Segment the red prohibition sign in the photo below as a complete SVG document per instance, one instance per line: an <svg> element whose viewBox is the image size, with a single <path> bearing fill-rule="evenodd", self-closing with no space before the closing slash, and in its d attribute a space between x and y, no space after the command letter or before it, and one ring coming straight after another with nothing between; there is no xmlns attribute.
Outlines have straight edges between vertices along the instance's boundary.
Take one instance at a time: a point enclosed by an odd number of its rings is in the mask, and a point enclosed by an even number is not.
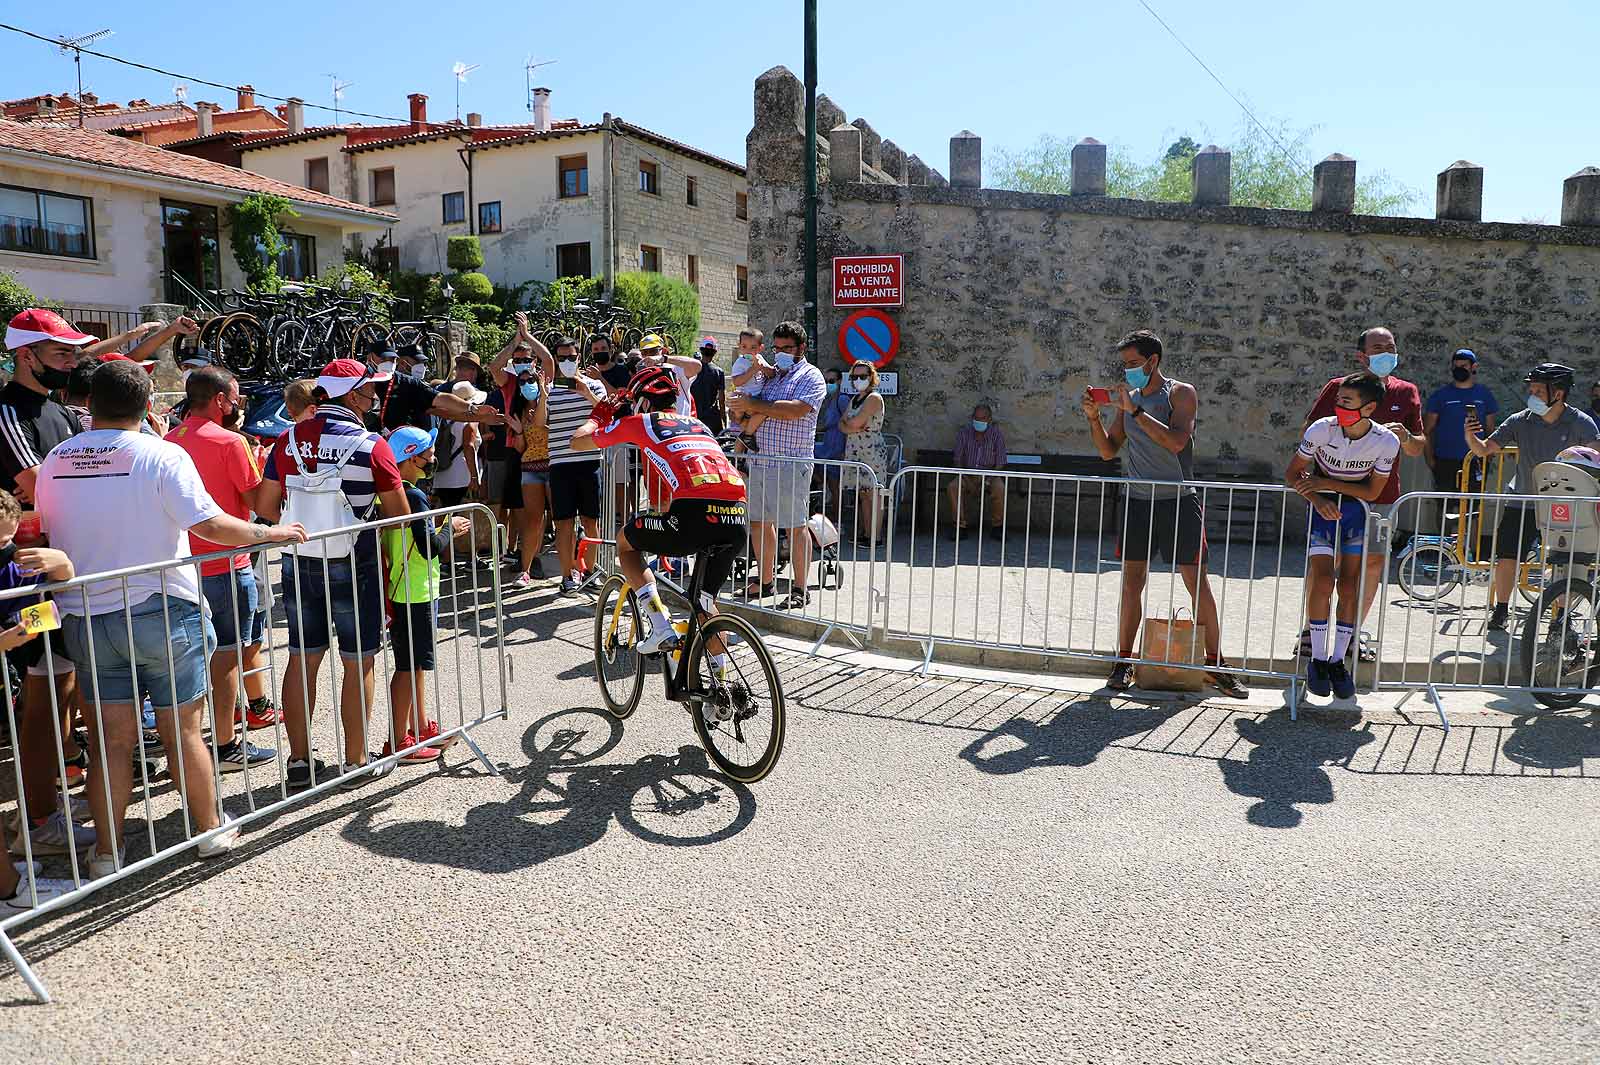
<svg viewBox="0 0 1600 1065"><path fill-rule="evenodd" d="M855 311L844 319L839 328L838 339L839 350L848 362L868 362L880 369L892 362L898 351L900 336L898 327L893 319L881 309L870 308Z"/></svg>

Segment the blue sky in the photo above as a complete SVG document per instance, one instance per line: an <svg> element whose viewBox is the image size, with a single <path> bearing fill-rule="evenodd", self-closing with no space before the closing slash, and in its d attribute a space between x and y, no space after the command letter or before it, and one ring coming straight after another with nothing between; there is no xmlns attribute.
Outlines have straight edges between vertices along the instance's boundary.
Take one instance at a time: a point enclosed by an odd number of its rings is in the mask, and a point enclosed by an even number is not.
<svg viewBox="0 0 1600 1065"><path fill-rule="evenodd" d="M234 17L228 4L197 17L194 5L151 0L138 7L86 0L62 16L46 6L10 7L3 20L51 35L116 29L103 50L204 78L329 104L329 71L352 83L347 108L404 116L407 92L427 92L432 119L454 114L453 62L482 63L462 88L462 110L482 111L487 121L525 121L523 63L529 55L560 60L537 74L552 90L555 115L596 121L604 110L726 156L742 160L753 77L778 62L802 70L800 0L743 2L611 0L609 4L446 5L400 0L374 5L279 0L264 14ZM1381 168L1421 194L1412 213L1432 215L1434 175L1459 157L1485 166L1485 218L1559 220L1561 180L1584 165L1600 164L1600 126L1591 71L1600 4L1579 0L1346 2L1309 5L1272 0L1149 0L1178 33L1260 116L1318 128L1311 142L1317 157L1339 150L1358 159L1364 173ZM1180 134L1224 140L1243 120L1238 108L1135 0L1041 3L878 0L875 4L820 0L820 87L851 114L944 171L950 135L965 127L982 134L986 147L1023 147L1043 134L1091 136L1151 157ZM0 33L0 97L72 88L72 62L48 46ZM103 98L170 99L173 79L88 58L84 80ZM189 99L229 99L222 91L192 87Z"/></svg>

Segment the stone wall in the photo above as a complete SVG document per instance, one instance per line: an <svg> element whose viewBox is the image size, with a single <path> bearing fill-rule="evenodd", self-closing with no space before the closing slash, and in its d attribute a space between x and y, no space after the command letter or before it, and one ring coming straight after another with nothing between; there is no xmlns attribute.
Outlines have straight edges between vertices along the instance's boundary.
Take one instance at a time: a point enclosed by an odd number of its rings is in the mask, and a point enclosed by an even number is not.
<svg viewBox="0 0 1600 1065"><path fill-rule="evenodd" d="M1053 196L978 189L975 138L963 131L952 139L951 185L886 183L866 171L855 182L831 173L819 201L820 364L838 363L837 331L845 313L828 305L830 258L847 253L903 253L907 304L891 312L901 327L898 396L889 400L888 430L904 435L908 450L946 447L978 398L993 399L1014 453L1092 454L1078 398L1083 386L1117 380L1115 341L1132 328L1154 327L1167 343L1166 371L1199 386L1202 403L1196 450L1201 457L1286 464L1305 412L1324 380L1355 368L1354 345L1362 327L1392 325L1402 354L1399 374L1428 391L1448 381L1448 356L1456 347L1472 347L1482 358L1481 380L1495 390L1507 412L1520 406L1526 367L1550 359L1576 367L1580 401L1600 372L1600 228L1571 213L1562 227L1358 216L1339 209L1356 164L1338 157L1318 169L1318 211L1296 212L1227 206L1227 156L1209 157L1192 204L1155 203L1107 198L1090 183L1081 195ZM799 81L777 67L757 80L757 121L750 138L752 322L763 327L803 315L803 136L792 122ZM1463 163L1441 179L1440 215L1478 217ZM1579 174L1567 183L1579 201L1589 193ZM1092 183L1095 143L1079 172ZM837 138L830 154L855 147Z"/></svg>

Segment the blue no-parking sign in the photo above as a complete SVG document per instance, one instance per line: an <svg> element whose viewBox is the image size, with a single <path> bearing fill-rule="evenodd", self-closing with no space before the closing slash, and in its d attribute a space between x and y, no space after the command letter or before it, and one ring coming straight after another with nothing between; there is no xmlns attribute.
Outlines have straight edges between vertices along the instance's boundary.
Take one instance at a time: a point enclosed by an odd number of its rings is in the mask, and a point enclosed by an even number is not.
<svg viewBox="0 0 1600 1065"><path fill-rule="evenodd" d="M885 312L875 309L863 309L852 313L841 324L838 335L839 350L847 362L868 362L880 368L890 363L897 353L900 339L898 326Z"/></svg>

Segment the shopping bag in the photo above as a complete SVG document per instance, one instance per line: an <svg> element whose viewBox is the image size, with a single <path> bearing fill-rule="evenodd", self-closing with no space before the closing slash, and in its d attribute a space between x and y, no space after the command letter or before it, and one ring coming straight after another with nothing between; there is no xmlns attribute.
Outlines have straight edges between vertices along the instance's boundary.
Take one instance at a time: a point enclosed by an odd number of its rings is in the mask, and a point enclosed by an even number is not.
<svg viewBox="0 0 1600 1065"><path fill-rule="evenodd" d="M492 515L485 510L476 508L458 515L470 518L472 522L472 530L455 537L455 557L459 560L466 560L474 555L486 557L490 554L495 532L495 523ZM477 502L476 494L469 494L464 502Z"/></svg>
<svg viewBox="0 0 1600 1065"><path fill-rule="evenodd" d="M1152 660L1167 660L1200 666L1204 664L1205 630L1191 618L1147 618L1144 623L1140 657ZM1135 683L1140 689L1172 691L1201 691L1205 685L1204 671L1165 665L1138 664L1135 668Z"/></svg>

